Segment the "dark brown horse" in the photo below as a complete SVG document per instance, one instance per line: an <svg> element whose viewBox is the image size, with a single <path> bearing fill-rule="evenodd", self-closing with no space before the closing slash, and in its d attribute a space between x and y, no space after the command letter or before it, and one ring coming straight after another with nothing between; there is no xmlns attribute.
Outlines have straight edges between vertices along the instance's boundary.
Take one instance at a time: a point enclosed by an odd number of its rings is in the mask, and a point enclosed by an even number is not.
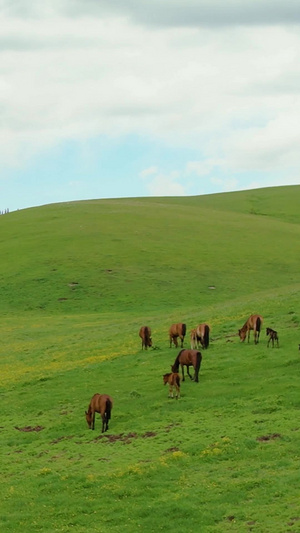
<svg viewBox="0 0 300 533"><path fill-rule="evenodd" d="M263 317L260 315L256 314L250 316L241 329L239 329L239 336L242 342L244 342L247 335L248 335L248 342L249 344L250 332L252 329L254 333L254 342L256 345L259 341L259 338L261 329L263 322Z"/></svg>
<svg viewBox="0 0 300 533"><path fill-rule="evenodd" d="M174 398L173 389L174 387L175 389L175 393L176 399L180 398L180 377L178 373L175 373L171 372L173 373L168 373L163 375L163 382L165 386L168 382L169 388L169 397Z"/></svg>
<svg viewBox="0 0 300 533"><path fill-rule="evenodd" d="M102 420L102 433L108 430L108 423L111 417L111 412L113 405L113 400L109 395L105 394L100 394L96 393L92 398L89 405L88 409L85 413L87 422L90 429L94 430L95 424L95 413L100 413Z"/></svg>
<svg viewBox="0 0 300 533"><path fill-rule="evenodd" d="M146 351L147 349L147 347L151 347L152 346L151 331L150 327L146 326L143 326L140 328L139 335L142 340L142 348L143 350L145 346Z"/></svg>
<svg viewBox="0 0 300 533"><path fill-rule="evenodd" d="M202 354L198 350L188 349L182 349L179 353L175 360L173 365L171 367L173 373L178 373L179 369L179 365L181 365L182 377L182 381L185 381L184 372L184 366L188 367L187 368L187 374L189 375L190 379L196 382L200 381L199 380L199 373L201 365L202 358ZM189 367L194 366L194 377L191 376L189 372Z"/></svg>
<svg viewBox="0 0 300 533"><path fill-rule="evenodd" d="M171 349L172 343L172 341L177 349L178 345L178 340L177 342L178 336L181 340L181 348L183 348L184 338L186 334L186 324L180 323L176 324L172 324L169 330L170 347Z"/></svg>
<svg viewBox="0 0 300 533"><path fill-rule="evenodd" d="M277 347L279 347L279 338L277 333L278 332L270 328L266 328L266 335L269 336L268 342L267 345L268 348L271 340L272 342L272 347L274 347L274 341L278 342L277 343Z"/></svg>

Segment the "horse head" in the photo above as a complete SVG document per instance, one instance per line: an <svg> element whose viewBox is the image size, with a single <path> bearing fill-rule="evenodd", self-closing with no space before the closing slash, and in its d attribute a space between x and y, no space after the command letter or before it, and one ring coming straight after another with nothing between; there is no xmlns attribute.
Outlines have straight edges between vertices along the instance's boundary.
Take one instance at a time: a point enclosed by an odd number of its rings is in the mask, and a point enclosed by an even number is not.
<svg viewBox="0 0 300 533"><path fill-rule="evenodd" d="M238 333L241 341L244 342L246 337L246 329L245 331L242 327L241 329L239 329Z"/></svg>

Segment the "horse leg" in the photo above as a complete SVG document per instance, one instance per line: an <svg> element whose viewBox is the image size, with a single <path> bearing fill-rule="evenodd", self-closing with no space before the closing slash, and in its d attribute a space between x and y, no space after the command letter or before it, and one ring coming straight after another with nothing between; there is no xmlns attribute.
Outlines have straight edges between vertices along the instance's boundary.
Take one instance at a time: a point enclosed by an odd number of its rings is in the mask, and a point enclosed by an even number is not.
<svg viewBox="0 0 300 533"><path fill-rule="evenodd" d="M267 346L268 348L271 340L271 337L270 336L267 344Z"/></svg>
<svg viewBox="0 0 300 533"><path fill-rule="evenodd" d="M187 372L191 380L193 380L193 378L190 373L189 370L189 365L187 365Z"/></svg>
<svg viewBox="0 0 300 533"><path fill-rule="evenodd" d="M169 387L169 397L173 398L173 388L171 384Z"/></svg>
<svg viewBox="0 0 300 533"><path fill-rule="evenodd" d="M181 365L182 375L182 381L185 381L184 371L184 367L185 366Z"/></svg>
<svg viewBox="0 0 300 533"><path fill-rule="evenodd" d="M100 416L102 416L102 433L106 431L107 430L107 426L106 413L104 413Z"/></svg>

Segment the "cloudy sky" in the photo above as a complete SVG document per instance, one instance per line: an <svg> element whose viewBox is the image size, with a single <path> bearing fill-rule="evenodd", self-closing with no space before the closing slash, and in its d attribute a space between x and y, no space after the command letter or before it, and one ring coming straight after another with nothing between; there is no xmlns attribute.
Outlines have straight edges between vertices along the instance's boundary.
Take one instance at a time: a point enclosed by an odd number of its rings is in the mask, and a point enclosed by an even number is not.
<svg viewBox="0 0 300 533"><path fill-rule="evenodd" d="M300 152L300 0L149 0L0 0L0 73L0 211L81 199L144 196L194 195L288 184L299 184Z"/></svg>

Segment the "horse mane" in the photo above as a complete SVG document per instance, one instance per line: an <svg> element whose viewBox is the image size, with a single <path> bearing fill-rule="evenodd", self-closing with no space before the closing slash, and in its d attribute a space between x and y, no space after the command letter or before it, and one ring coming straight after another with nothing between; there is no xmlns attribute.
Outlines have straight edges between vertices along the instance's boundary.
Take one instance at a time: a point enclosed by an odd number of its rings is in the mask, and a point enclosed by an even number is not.
<svg viewBox="0 0 300 533"><path fill-rule="evenodd" d="M182 349L177 356L172 367L173 372L177 372L179 368L179 360L181 353L185 350L183 349Z"/></svg>

